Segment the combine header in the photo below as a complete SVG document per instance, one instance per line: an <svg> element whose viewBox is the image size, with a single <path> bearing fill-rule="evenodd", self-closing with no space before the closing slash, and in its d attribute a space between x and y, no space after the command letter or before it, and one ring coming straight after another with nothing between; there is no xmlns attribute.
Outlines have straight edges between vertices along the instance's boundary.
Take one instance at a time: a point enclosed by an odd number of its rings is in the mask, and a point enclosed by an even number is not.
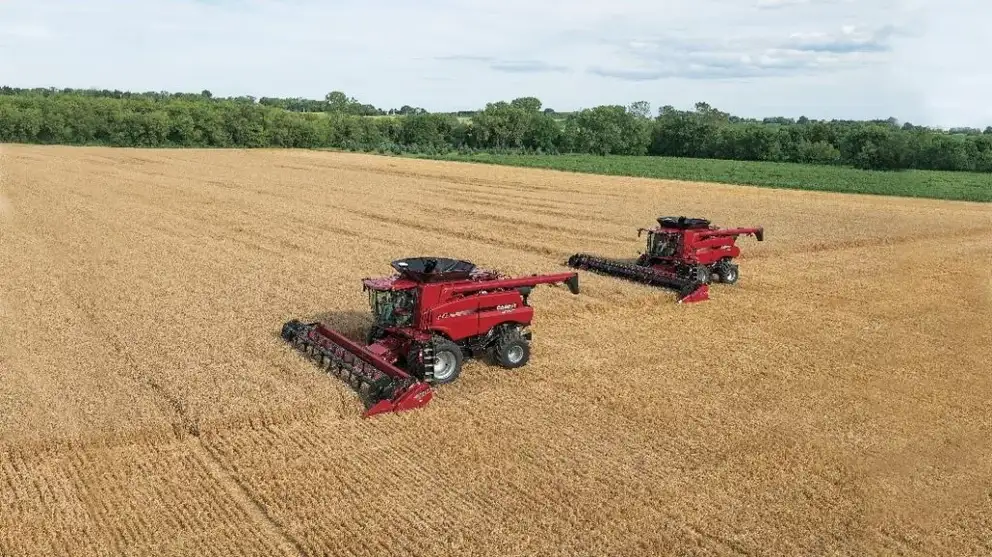
<svg viewBox="0 0 992 557"><path fill-rule="evenodd" d="M707 300L709 296L709 284L714 278L720 282L730 284L736 283L739 276L738 266L731 261L740 255L740 249L735 243L739 235L753 235L759 241L763 241L763 227L722 229L711 225L709 220L683 217L658 217L659 226L649 229L639 228L638 236L647 231L647 248L633 264L580 253L569 258L567 265L574 268L582 269L676 290L679 303L691 303Z"/></svg>
<svg viewBox="0 0 992 557"><path fill-rule="evenodd" d="M578 273L567 273L510 278L493 271L479 270L470 262L444 258L417 257L393 261L391 265L398 272L391 277L363 279L363 291L367 291L374 321L363 346L318 322L304 323L295 319L283 324L282 337L327 370L334 371L358 391L366 406L365 416L424 407L432 398L432 384L450 383L459 376L464 358L485 354L503 368L519 368L529 361L531 334L527 329L535 311L528 303L528 297L535 285L565 283L573 294L579 294Z"/></svg>

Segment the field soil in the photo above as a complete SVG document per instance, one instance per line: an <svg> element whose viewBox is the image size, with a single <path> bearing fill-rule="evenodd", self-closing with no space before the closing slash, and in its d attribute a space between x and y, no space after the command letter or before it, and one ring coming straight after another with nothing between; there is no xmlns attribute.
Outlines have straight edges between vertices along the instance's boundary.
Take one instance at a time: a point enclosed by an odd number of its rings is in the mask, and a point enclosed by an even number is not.
<svg viewBox="0 0 992 557"><path fill-rule="evenodd" d="M6 145L0 156L0 555L421 555L989 555L992 551L992 206L985 204L804 192L306 151L121 150ZM708 303L678 305L673 293L582 272L579 297L562 288L536 287L532 361L513 372L474 361L423 410L364 419L354 391L295 353L277 336L283 321L318 318L358 340L370 320L360 278L388 274L393 258L446 254L514 274L560 272L567 256L580 251L631 259L644 244L635 231L663 214L701 216L725 226L765 226L765 242L743 237L738 285L713 287Z"/></svg>

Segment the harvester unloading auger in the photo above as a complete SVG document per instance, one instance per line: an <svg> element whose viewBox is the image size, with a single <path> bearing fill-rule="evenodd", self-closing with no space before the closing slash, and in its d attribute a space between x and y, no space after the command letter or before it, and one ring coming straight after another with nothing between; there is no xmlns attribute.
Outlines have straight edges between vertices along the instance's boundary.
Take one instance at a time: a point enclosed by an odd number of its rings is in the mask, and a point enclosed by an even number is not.
<svg viewBox="0 0 992 557"><path fill-rule="evenodd" d="M452 382L459 376L464 358L487 354L496 364L506 368L522 367L529 360L532 335L528 329L535 311L527 302L535 285L565 283L573 294L579 294L578 274L574 272L509 278L494 271L477 269L472 262L443 258L418 257L393 261L391 265L398 273L388 277L363 279L363 291L367 291L374 322L366 337L366 346L357 343L318 322L304 323L295 319L284 324L281 335L326 370L335 372L358 392L367 407L364 416L413 409L426 405L432 398L432 385Z"/></svg>
<svg viewBox="0 0 992 557"><path fill-rule="evenodd" d="M740 249L735 242L739 235L753 235L759 241L763 241L764 231L762 227L722 229L711 225L708 219L664 216L657 219L658 226L650 229L638 228L638 237L644 232L648 233L646 250L633 264L582 253L575 254L568 259L567 266L676 290L678 303L691 303L707 300L709 296L709 285L713 278L723 283L732 284L737 282L739 275L738 265L731 261L740 255Z"/></svg>

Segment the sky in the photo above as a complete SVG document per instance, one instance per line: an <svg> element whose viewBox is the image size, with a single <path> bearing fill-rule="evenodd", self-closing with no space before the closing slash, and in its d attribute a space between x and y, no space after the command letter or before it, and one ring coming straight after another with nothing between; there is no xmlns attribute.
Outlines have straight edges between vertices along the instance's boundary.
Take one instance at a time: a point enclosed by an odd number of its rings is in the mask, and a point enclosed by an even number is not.
<svg viewBox="0 0 992 557"><path fill-rule="evenodd" d="M418 106L434 111L482 109L489 102L531 95L559 111L640 101L689 109L699 100L736 115L856 119L895 117L901 122L944 127L992 125L992 60L992 5L985 0L458 0L85 0L0 0L0 84L21 87L59 87L198 92L206 88L218 96L239 95L320 98L334 89L380 107Z"/></svg>

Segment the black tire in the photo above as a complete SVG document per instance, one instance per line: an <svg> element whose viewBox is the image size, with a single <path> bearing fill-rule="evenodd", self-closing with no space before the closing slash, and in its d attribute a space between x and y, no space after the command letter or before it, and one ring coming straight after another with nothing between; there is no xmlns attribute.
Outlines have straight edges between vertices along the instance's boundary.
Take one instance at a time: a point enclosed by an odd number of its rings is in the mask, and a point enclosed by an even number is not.
<svg viewBox="0 0 992 557"><path fill-rule="evenodd" d="M504 368L511 369L518 368L526 365L530 357L530 347L528 342L520 333L516 328L501 335L493 347L492 352L492 357L496 364Z"/></svg>
<svg viewBox="0 0 992 557"><path fill-rule="evenodd" d="M717 271L721 282L727 284L735 284L739 278L739 272L738 265L727 262L723 262L718 268Z"/></svg>
<svg viewBox="0 0 992 557"><path fill-rule="evenodd" d="M456 380L460 374L463 365L464 355L461 347L449 340L444 338L436 338L434 341L434 357L435 361L434 374L432 383L437 384L443 384L450 383Z"/></svg>

